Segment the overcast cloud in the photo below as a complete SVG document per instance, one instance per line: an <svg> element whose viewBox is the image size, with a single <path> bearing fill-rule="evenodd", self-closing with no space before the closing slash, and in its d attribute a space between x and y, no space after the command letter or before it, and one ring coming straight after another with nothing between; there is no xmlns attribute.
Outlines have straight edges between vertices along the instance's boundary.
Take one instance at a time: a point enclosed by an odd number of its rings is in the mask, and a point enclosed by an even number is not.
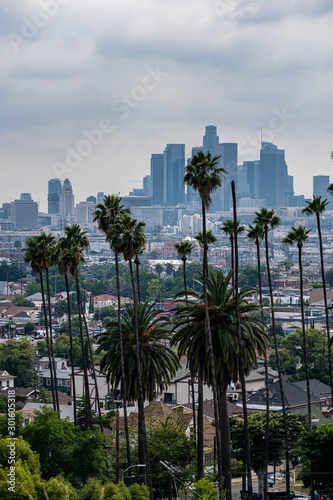
<svg viewBox="0 0 333 500"><path fill-rule="evenodd" d="M285 151L290 174L294 175L295 193L312 196L312 175L332 173L332 104L333 0L262 0L250 2L241 0L126 0L121 2L112 0L1 0L0 20L1 83L0 150L2 168L1 203L19 197L20 192L30 192L46 210L47 180L55 176L70 177L77 202L98 191L126 194L148 174L151 154L163 152L166 143L185 143L188 157L192 147L201 144L205 125L217 125L221 142L239 142L239 161L259 158L260 126L264 128L264 139L272 141Z"/></svg>

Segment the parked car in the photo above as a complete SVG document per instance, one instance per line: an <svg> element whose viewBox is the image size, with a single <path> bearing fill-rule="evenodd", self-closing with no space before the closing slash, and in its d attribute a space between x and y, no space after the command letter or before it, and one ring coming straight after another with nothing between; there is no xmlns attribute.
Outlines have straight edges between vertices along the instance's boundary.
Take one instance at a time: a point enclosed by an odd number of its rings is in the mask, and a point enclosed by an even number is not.
<svg viewBox="0 0 333 500"><path fill-rule="evenodd" d="M269 491L267 494L267 496L268 500L286 500L286 490L278 490L276 491ZM290 491L290 499L295 499L295 493L292 491Z"/></svg>

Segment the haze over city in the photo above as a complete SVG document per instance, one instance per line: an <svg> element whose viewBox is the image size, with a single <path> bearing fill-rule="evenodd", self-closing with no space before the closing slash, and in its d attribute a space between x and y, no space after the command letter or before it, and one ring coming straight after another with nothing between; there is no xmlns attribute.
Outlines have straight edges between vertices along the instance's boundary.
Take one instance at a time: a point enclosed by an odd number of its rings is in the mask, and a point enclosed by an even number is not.
<svg viewBox="0 0 333 500"><path fill-rule="evenodd" d="M29 191L44 211L47 205L46 192L47 181L53 177L69 178L75 188L76 200L97 192L128 194L149 172L151 153L162 153L167 143L186 143L186 157L190 156L192 147L201 144L204 128L208 123L217 125L221 142L238 142L238 161L259 159L260 127L263 127L263 140L272 142L285 151L289 172L294 178L295 193L312 196L312 175L330 175L332 166L329 153L332 149L331 108L332 96L331 33L333 5L330 0L313 1L247 2L240 0L197 2L128 1L124 2L52 0L48 2L4 0L1 5L1 32L2 76L0 86L2 101L0 153L3 167L0 194L2 201L19 198L20 192ZM69 165L66 156L88 138L92 146L82 150L80 160ZM60 173L59 165L63 165L68 169Z"/></svg>

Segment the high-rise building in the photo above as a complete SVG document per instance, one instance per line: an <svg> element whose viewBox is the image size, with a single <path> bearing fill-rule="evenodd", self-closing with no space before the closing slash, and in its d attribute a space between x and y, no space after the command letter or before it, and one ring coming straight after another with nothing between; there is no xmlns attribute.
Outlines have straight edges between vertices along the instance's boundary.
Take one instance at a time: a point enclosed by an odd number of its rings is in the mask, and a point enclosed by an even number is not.
<svg viewBox="0 0 333 500"><path fill-rule="evenodd" d="M260 159L255 161L244 161L243 164L247 170L247 183L249 187L249 193L251 198L255 199L259 199L260 185Z"/></svg>
<svg viewBox="0 0 333 500"><path fill-rule="evenodd" d="M152 205L163 205L163 154L151 154L151 181L152 201Z"/></svg>
<svg viewBox="0 0 333 500"><path fill-rule="evenodd" d="M217 127L212 125L205 126L205 134L203 137L203 147L192 147L192 156L201 150L206 154L210 152L213 157L220 156L220 158L217 166L225 169L227 173L222 183L222 187L213 192L211 197L212 201L211 207L211 211L228 211L231 206L231 181L233 180L237 182L237 143L220 143L217 133ZM189 196L186 198L193 197L193 194L191 188L188 188Z"/></svg>
<svg viewBox="0 0 333 500"><path fill-rule="evenodd" d="M48 180L48 214L59 214L60 210L60 206L59 203L61 191L62 187L60 179L56 178Z"/></svg>
<svg viewBox="0 0 333 500"><path fill-rule="evenodd" d="M285 151L277 148L277 146L271 143L263 142L260 153L260 187L259 198L266 199L266 206L273 208L277 208L286 206L286 193L288 189L287 170L287 166L285 160Z"/></svg>
<svg viewBox="0 0 333 500"><path fill-rule="evenodd" d="M20 200L27 201L28 201L32 200L31 193L21 193L20 196Z"/></svg>
<svg viewBox="0 0 333 500"><path fill-rule="evenodd" d="M185 203L185 188L183 178L184 180L185 168L185 144L167 144L163 156L163 204L166 206L176 206Z"/></svg>
<svg viewBox="0 0 333 500"><path fill-rule="evenodd" d="M96 204L96 197L92 195L86 198L86 202L94 202L92 203Z"/></svg>
<svg viewBox="0 0 333 500"><path fill-rule="evenodd" d="M327 189L330 183L330 177L325 175L316 175L318 176L313 176L313 196L318 197L316 196L321 196L323 200L324 199L328 199L328 202L330 197L328 196Z"/></svg>
<svg viewBox="0 0 333 500"><path fill-rule="evenodd" d="M104 196L104 192L98 192L97 194L96 203L98 204L102 204L103 202Z"/></svg>
<svg viewBox="0 0 333 500"><path fill-rule="evenodd" d="M151 197L152 196L151 189L151 177L150 175L146 175L143 179L143 190L146 194L146 195Z"/></svg>
<svg viewBox="0 0 333 500"><path fill-rule="evenodd" d="M96 206L92 201L87 201L85 202L81 202L76 205L76 222L79 224L89 224L93 222L93 214L95 210Z"/></svg>
<svg viewBox="0 0 333 500"><path fill-rule="evenodd" d="M38 228L38 203L31 200L16 200L10 203L10 219L15 225L15 229L20 229L33 230Z"/></svg>
<svg viewBox="0 0 333 500"><path fill-rule="evenodd" d="M68 216L73 216L74 214L74 197L71 183L70 183L69 179L65 179L63 183L62 189L60 197L60 214L62 223L64 223L66 220Z"/></svg>

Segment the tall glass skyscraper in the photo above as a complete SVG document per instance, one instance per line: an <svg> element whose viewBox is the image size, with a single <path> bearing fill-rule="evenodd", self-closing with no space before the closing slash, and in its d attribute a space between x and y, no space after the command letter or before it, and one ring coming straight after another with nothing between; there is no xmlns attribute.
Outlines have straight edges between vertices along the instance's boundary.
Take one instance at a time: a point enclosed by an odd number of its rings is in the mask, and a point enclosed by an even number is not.
<svg viewBox="0 0 333 500"><path fill-rule="evenodd" d="M273 143L263 142L260 153L260 181L259 198L266 199L266 207L277 208L286 206L286 194L288 191L288 179L287 166L285 160L285 151L276 147Z"/></svg>
<svg viewBox="0 0 333 500"><path fill-rule="evenodd" d="M179 204L185 203L185 187L183 182L185 171L185 144L168 144L164 150L163 159L163 204L166 206L176 206Z"/></svg>
<svg viewBox="0 0 333 500"><path fill-rule="evenodd" d="M48 180L48 214L59 214L60 210L59 201L62 187L60 179L56 178Z"/></svg>
<svg viewBox="0 0 333 500"><path fill-rule="evenodd" d="M152 205L163 205L163 158L163 154L152 154L150 163L151 167L151 181L152 201Z"/></svg>

